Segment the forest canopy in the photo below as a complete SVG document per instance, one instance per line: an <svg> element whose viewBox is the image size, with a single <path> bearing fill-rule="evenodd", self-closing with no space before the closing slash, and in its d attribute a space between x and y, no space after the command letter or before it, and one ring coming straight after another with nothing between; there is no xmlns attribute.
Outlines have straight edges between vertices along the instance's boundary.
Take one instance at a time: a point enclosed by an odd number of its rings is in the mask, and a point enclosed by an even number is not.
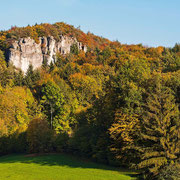
<svg viewBox="0 0 180 180"><path fill-rule="evenodd" d="M0 155L17 152L66 152L87 157L99 162L110 164L116 166L126 166L140 170L145 178L150 179L163 179L180 178L180 92L180 44L177 43L173 48L159 47L146 47L141 44L135 45L126 45L116 41L112 41L95 35L89 32L84 34L80 29L61 22L53 24L38 24L21 28L14 26L9 31L0 31ZM39 37L47 36L52 36L58 41L61 35L73 37L88 47L87 52L81 51L77 51L76 47L72 47L70 54L63 55L57 54L56 61L39 69L33 70L33 63L25 74L19 71L6 61L5 56L8 49L13 41L26 37L31 37L38 43Z"/></svg>

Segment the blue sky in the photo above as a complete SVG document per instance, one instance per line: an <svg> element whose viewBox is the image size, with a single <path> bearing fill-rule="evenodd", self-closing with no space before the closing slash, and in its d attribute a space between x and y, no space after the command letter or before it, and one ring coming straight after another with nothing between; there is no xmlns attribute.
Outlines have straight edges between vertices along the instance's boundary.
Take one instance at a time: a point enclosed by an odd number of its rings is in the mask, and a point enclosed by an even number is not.
<svg viewBox="0 0 180 180"><path fill-rule="evenodd" d="M1 0L0 21L0 29L5 30L9 28L13 25L22 26L37 24L46 22L51 23L63 21L76 27L80 26L84 32L90 31L97 35L103 36L112 40L118 40L122 43L133 44L141 43L148 46L163 46L172 47L176 42L180 42L180 0L28 0Z"/></svg>

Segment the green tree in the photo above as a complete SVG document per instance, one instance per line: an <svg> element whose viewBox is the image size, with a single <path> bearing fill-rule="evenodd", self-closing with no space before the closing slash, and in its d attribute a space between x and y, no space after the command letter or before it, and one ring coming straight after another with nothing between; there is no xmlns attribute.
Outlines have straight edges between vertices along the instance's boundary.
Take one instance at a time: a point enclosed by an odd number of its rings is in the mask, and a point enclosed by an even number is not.
<svg viewBox="0 0 180 180"><path fill-rule="evenodd" d="M42 105L44 105L45 112L48 116L50 119L50 126L52 130L53 128L57 130L59 125L58 121L59 117L60 119L63 113L63 109L64 101L63 96L60 92L60 90L58 86L54 83L50 81L47 82L47 83L43 85L42 90L42 96L41 101Z"/></svg>
<svg viewBox="0 0 180 180"><path fill-rule="evenodd" d="M135 149L139 151L140 155L140 162L137 167L144 170L150 175L150 174L154 176L158 175L160 169L169 164L175 163L180 156L180 138L179 115L179 111L178 107L175 103L175 99L170 89L165 87L161 83L161 79L157 79L155 89L148 95L145 107L144 114L143 118L141 122L141 132L139 135L140 140L138 144Z"/></svg>
<svg viewBox="0 0 180 180"><path fill-rule="evenodd" d="M14 81L15 86L23 86L24 82L24 76L22 71L20 70L17 74L15 71L15 76L14 74L15 77L14 79L15 83Z"/></svg>
<svg viewBox="0 0 180 180"><path fill-rule="evenodd" d="M72 91L71 87L62 79L58 77L60 76L54 76L54 78L53 78L55 81L60 90L60 93L62 93L64 101L64 111L62 119L66 124L66 129L68 130L68 134L72 133L72 130L75 126L77 124L76 115L77 108L79 107L79 103L76 96L74 91Z"/></svg>
<svg viewBox="0 0 180 180"><path fill-rule="evenodd" d="M6 68L6 64L4 56L2 51L0 49L0 73L2 73Z"/></svg>
<svg viewBox="0 0 180 180"><path fill-rule="evenodd" d="M60 67L65 66L65 64L69 61L65 61L67 60L62 54L58 53L57 52L56 57L55 65L60 68Z"/></svg>
<svg viewBox="0 0 180 180"><path fill-rule="evenodd" d="M35 82L39 80L40 79L40 75L38 70L33 70L33 66L30 64L25 76L24 81L24 85L25 85L31 89L32 89L35 84Z"/></svg>
<svg viewBox="0 0 180 180"><path fill-rule="evenodd" d="M179 52L180 52L180 44L178 43L176 43L174 47L173 46L172 51L176 53Z"/></svg>
<svg viewBox="0 0 180 180"><path fill-rule="evenodd" d="M2 51L0 49L0 83L3 84L3 82L1 82L5 79L3 78L4 76L3 75L6 69L7 69L5 59Z"/></svg>
<svg viewBox="0 0 180 180"><path fill-rule="evenodd" d="M51 60L49 67L49 72L52 72L54 69L54 64Z"/></svg>
<svg viewBox="0 0 180 180"><path fill-rule="evenodd" d="M14 72L14 68L13 68L12 64L9 64L9 65L7 68L5 58L2 51L0 51L0 82L3 87L9 86L12 87L13 85Z"/></svg>
<svg viewBox="0 0 180 180"><path fill-rule="evenodd" d="M79 54L79 49L77 43L76 43L72 45L71 44L70 51L71 53L77 55Z"/></svg>
<svg viewBox="0 0 180 180"><path fill-rule="evenodd" d="M73 88L76 92L77 96L78 99L81 104L86 106L87 104L91 102L93 98L98 98L102 91L102 87L98 84L97 80L92 76L86 76L80 73L77 73L70 76L69 80Z"/></svg>

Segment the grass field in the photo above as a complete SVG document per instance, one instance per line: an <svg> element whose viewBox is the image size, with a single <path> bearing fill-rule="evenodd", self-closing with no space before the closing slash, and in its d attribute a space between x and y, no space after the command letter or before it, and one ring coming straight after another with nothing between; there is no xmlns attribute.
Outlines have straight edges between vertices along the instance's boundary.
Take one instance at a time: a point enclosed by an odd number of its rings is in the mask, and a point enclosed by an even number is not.
<svg viewBox="0 0 180 180"><path fill-rule="evenodd" d="M115 168L83 160L69 155L57 154L52 154L50 155L33 156L17 155L11 155L0 157L0 180L124 180L135 179L135 173L123 170L118 170Z"/></svg>

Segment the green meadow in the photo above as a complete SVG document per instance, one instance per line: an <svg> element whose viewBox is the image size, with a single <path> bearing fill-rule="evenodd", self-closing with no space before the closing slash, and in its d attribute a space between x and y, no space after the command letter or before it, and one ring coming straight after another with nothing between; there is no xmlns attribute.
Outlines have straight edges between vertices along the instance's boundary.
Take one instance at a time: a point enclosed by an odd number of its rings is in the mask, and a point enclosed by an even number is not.
<svg viewBox="0 0 180 180"><path fill-rule="evenodd" d="M0 179L3 180L125 180L136 179L136 173L123 169L119 169L112 167L99 164L85 160L74 157L69 155L59 154L50 154L48 155L38 155L40 156L33 155L29 156L25 155L9 155L0 157Z"/></svg>

